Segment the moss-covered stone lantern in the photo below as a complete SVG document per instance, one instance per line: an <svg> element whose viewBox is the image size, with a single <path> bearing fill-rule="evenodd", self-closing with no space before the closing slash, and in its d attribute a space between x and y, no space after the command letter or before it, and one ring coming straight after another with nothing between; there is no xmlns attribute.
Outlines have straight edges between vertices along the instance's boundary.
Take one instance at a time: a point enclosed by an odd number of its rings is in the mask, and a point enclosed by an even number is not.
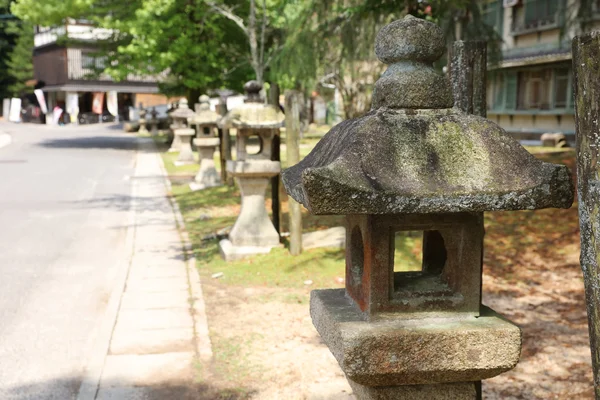
<svg viewBox="0 0 600 400"><path fill-rule="evenodd" d="M194 158L191 143L191 139L195 134L195 130L188 127L188 120L194 117L195 113L189 108L187 99L184 98L179 101L178 107L169 115L173 119L174 145L176 140L179 141L179 155L176 161L179 164L188 164L194 162Z"/></svg>
<svg viewBox="0 0 600 400"><path fill-rule="evenodd" d="M480 303L484 230L483 211L534 209L549 207L569 208L574 200L571 179L567 167L541 162L530 154L493 122L477 116L466 114L455 108L449 81L431 66L446 50L443 32L435 24L409 16L385 26L377 36L375 50L378 58L390 66L375 84L372 110L362 117L342 122L330 131L304 160L283 172L283 182L289 194L315 214L345 214L347 231L345 289L318 290L312 292L310 305L313 323L345 373L358 399L474 399L480 396L480 381L514 368L520 356L521 336L519 328ZM408 272L396 267L402 260L395 260L395 233L405 231L421 231L423 239L420 270Z"/></svg>
<svg viewBox="0 0 600 400"><path fill-rule="evenodd" d="M210 109L209 97L205 95L199 96L199 105L197 105L195 116L189 120L190 125L194 126L196 130L196 137L193 142L198 151L200 168L194 180L190 185L191 190L200 190L221 185L220 177L215 168L214 155L215 149L219 146L220 142L217 131L218 126L221 116Z"/></svg>
<svg viewBox="0 0 600 400"><path fill-rule="evenodd" d="M271 161L273 139L283 125L284 117L280 110L273 106L264 103L259 95L262 85L256 81L250 81L245 85L246 95L245 103L229 112L220 122L220 126L227 128L235 128L237 132L236 141L236 161L227 160L227 173L234 177L240 189L242 198L241 211L227 239L221 241L219 245L221 254L228 261L242 258L254 254L267 253L274 247L279 246L279 235L269 218L265 205L265 191L270 179L280 173L280 161ZM251 138L257 138L258 152L252 152Z"/></svg>

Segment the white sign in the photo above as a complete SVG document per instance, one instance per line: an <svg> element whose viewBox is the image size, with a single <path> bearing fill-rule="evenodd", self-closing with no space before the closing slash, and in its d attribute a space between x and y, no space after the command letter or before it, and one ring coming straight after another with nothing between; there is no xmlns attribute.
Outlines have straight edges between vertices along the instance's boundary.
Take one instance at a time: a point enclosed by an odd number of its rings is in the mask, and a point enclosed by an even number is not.
<svg viewBox="0 0 600 400"><path fill-rule="evenodd" d="M77 117L79 113L79 95L75 92L66 92L66 110L70 117L72 123L77 122Z"/></svg>
<svg viewBox="0 0 600 400"><path fill-rule="evenodd" d="M110 114L114 116L118 116L118 107L117 92L115 91L110 91L108 92L107 93L107 108Z"/></svg>
<svg viewBox="0 0 600 400"><path fill-rule="evenodd" d="M36 89L35 88L34 93L37 99L41 110L43 114L47 114L48 110L44 94L42 90L40 89Z"/></svg>
<svg viewBox="0 0 600 400"><path fill-rule="evenodd" d="M9 121L14 122L20 122L21 120L21 99L19 98L11 98L9 117Z"/></svg>

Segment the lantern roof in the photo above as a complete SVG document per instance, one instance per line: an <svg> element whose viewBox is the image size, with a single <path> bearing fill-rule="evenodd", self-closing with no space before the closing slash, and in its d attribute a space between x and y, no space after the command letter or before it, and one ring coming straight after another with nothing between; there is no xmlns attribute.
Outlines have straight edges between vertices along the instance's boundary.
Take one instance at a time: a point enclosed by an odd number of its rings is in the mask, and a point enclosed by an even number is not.
<svg viewBox="0 0 600 400"><path fill-rule="evenodd" d="M210 98L206 95L201 95L199 98L199 106L194 115L189 121L190 124L197 125L216 125L222 117L214 111L210 110Z"/></svg>
<svg viewBox="0 0 600 400"><path fill-rule="evenodd" d="M224 127L231 127L239 129L277 129L282 127L285 119L284 115L279 108L269 104L265 104L260 97L260 92L263 86L257 81L250 81L245 84L246 98L244 103L228 112L223 118L219 124Z"/></svg>
<svg viewBox="0 0 600 400"><path fill-rule="evenodd" d="M188 120L187 119L192 117L196 115L195 114L194 111L189 108L187 99L186 98L182 98L178 103L178 107L171 112L170 115L173 118L184 119Z"/></svg>
<svg viewBox="0 0 600 400"><path fill-rule="evenodd" d="M455 108L449 80L432 69L432 65L445 51L445 38L440 28L430 22L409 16L385 26L378 34L375 46L376 56L390 66L375 84L372 110L362 117L344 121L327 133L308 156L298 164L284 171L282 177L288 193L315 214L378 214L468 212L532 209L552 207L569 208L574 200L570 172L566 166L542 162L532 155L495 123L482 117L467 114Z"/></svg>

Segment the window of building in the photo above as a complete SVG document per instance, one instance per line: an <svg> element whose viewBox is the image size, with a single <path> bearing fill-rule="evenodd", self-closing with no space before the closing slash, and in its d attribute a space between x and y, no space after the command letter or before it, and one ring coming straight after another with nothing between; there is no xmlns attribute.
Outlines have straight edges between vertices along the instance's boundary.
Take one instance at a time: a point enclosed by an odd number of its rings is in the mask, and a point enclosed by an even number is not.
<svg viewBox="0 0 600 400"><path fill-rule="evenodd" d="M545 70L523 71L518 73L518 80L517 109L538 109L545 110L550 109L550 104L549 88L551 80L551 69L543 69Z"/></svg>
<svg viewBox="0 0 600 400"><path fill-rule="evenodd" d="M554 108L567 108L568 104L569 84L569 69L565 68L555 70L554 83Z"/></svg>
<svg viewBox="0 0 600 400"><path fill-rule="evenodd" d="M81 52L81 69L104 69L105 65L106 57L99 57L95 54L90 52Z"/></svg>
<svg viewBox="0 0 600 400"><path fill-rule="evenodd" d="M495 31L500 35L502 35L503 27L503 7L502 0L492 0L484 2L481 6L483 8L481 9L484 22L489 26L494 28Z"/></svg>
<svg viewBox="0 0 600 400"><path fill-rule="evenodd" d="M528 28L539 27L556 23L557 13L559 6L559 0L524 0L525 14L525 27Z"/></svg>

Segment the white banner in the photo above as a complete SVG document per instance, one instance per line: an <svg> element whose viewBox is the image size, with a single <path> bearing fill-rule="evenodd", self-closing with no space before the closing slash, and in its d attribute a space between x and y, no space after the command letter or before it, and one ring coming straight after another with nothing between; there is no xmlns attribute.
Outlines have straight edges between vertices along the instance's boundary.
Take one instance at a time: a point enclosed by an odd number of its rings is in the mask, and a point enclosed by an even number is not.
<svg viewBox="0 0 600 400"><path fill-rule="evenodd" d="M118 107L117 92L115 91L110 91L108 92L107 93L107 108L110 114L114 116L118 116Z"/></svg>
<svg viewBox="0 0 600 400"><path fill-rule="evenodd" d="M35 88L34 93L37 99L41 110L43 114L47 114L48 110L44 94L42 90L40 89L36 89Z"/></svg>
<svg viewBox="0 0 600 400"><path fill-rule="evenodd" d="M71 119L71 122L77 121L77 117L79 113L79 97L77 93L75 92L67 92L66 95L66 111L69 115Z"/></svg>
<svg viewBox="0 0 600 400"><path fill-rule="evenodd" d="M9 117L9 121L14 122L20 122L21 120L20 113L21 115L21 99L19 98L11 98Z"/></svg>

